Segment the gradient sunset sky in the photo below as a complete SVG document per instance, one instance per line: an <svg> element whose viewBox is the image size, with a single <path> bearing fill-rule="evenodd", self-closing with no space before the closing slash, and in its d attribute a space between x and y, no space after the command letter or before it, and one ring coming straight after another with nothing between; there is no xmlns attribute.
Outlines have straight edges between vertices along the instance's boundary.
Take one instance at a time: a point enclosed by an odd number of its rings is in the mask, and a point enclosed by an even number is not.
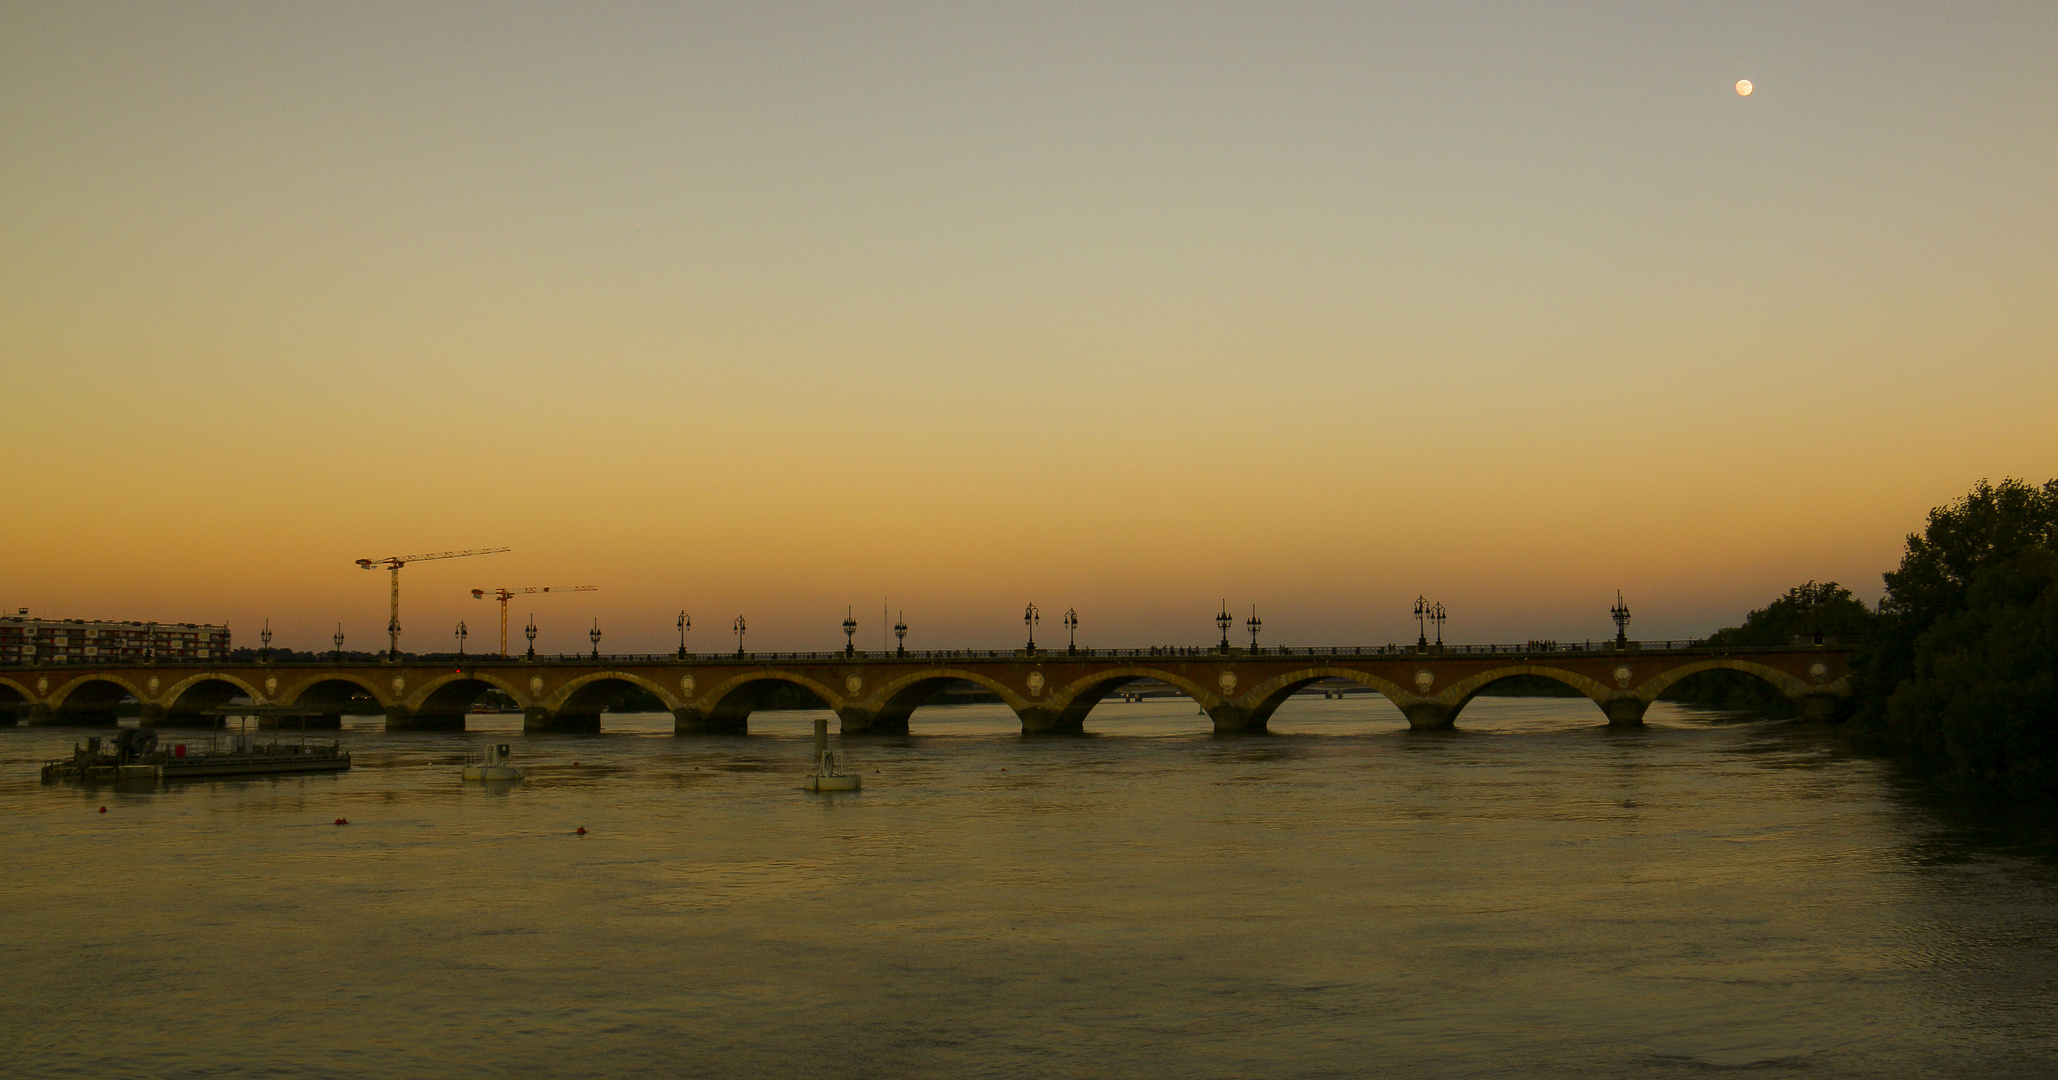
<svg viewBox="0 0 2058 1080"><path fill-rule="evenodd" d="M1452 641L1603 638L1617 587L1636 613L1633 637L1704 635L1806 578L1841 580L1870 600L1924 513L1984 478L2058 471L2058 4L858 4L0 3L0 364L7 418L0 604L52 617L231 622L241 644L269 617L282 645L322 649L340 620L354 648L382 646L387 582L352 559L507 544L514 553L416 566L404 572L405 647L442 650L461 617L487 645L494 615L470 587L598 584L600 593L536 601L541 649L581 649L596 617L611 651L670 649L681 607L701 652L735 647L726 627L745 613L755 648L835 648L848 604L877 643L881 600L908 614L910 647L1002 647L1019 640L1023 604L1082 613L1081 644L1207 643L1221 598L1241 618L1256 603L1271 645L1412 641L1416 595L1444 601Z"/></svg>

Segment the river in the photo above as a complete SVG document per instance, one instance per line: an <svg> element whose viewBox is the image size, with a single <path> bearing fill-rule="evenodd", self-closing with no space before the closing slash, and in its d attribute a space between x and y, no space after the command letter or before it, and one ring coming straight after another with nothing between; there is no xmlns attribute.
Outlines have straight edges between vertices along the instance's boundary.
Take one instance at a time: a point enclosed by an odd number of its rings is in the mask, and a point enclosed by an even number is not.
<svg viewBox="0 0 2058 1080"><path fill-rule="evenodd" d="M920 709L909 737L852 739L843 747L865 776L860 794L803 794L809 712L757 713L750 737L674 737L667 716L610 716L600 736L521 736L518 716L475 716L470 734L385 733L368 717L340 733L357 762L347 775L216 781L138 792L39 784L34 766L68 751L82 729L0 728L0 1073L10 1077L1474 1077L1663 1077L1732 1068L1806 1077L2048 1076L2058 1069L2058 865L2049 825L1937 801L1823 730L1662 704L1642 731L1609 731L1584 699L1478 699L1449 733L1413 733L1382 698L1292 701L1269 736L1215 739L1189 702L1103 703L1082 738L1023 739L1001 705ZM530 779L509 791L466 788L455 776L465 749L509 741Z"/></svg>

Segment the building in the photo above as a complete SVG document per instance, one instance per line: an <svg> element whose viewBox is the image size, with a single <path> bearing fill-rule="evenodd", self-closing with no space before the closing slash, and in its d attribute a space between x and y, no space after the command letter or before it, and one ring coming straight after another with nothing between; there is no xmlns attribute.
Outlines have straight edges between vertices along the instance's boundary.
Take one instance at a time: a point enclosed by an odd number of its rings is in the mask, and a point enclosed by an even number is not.
<svg viewBox="0 0 2058 1080"><path fill-rule="evenodd" d="M0 617L0 664L169 661L225 659L231 647L230 631L226 625L67 620L30 618L25 609L14 615Z"/></svg>

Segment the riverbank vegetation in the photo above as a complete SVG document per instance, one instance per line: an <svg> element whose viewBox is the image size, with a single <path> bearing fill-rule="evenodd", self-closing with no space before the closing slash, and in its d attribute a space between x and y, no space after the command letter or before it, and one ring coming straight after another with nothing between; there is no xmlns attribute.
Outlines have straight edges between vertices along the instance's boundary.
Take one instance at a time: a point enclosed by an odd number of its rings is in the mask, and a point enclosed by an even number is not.
<svg viewBox="0 0 2058 1080"><path fill-rule="evenodd" d="M1710 636L1713 644L1769 644L1816 636L1863 643L1854 664L1853 731L1959 790L2022 799L2058 799L2058 479L2036 487L2015 478L1997 483L1982 481L1956 503L1931 510L1922 533L1908 535L1900 565L1885 575L1886 592L1875 612L1835 583L1800 585L1734 628ZM1780 712L1769 690L1707 684L1688 690L1686 701Z"/></svg>

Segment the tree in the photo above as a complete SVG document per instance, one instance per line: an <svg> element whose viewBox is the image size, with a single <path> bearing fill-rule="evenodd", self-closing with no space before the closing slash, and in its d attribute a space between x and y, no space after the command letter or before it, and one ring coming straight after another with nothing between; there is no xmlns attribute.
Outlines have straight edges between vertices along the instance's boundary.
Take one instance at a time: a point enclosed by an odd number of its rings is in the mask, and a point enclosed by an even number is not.
<svg viewBox="0 0 2058 1080"><path fill-rule="evenodd" d="M1761 609L1750 612L1741 626L1721 629L1706 639L1709 646L1787 645L1797 638L1808 640L1818 635L1845 641L1865 639L1877 617L1871 609L1839 583L1810 581L1794 587ZM1760 679L1730 671L1710 671L1684 679L1663 695L1668 699L1721 708L1747 710L1771 716L1790 716L1794 706L1784 695Z"/></svg>
<svg viewBox="0 0 2058 1080"><path fill-rule="evenodd" d="M1996 484L1983 481L1957 503L1932 510L1923 534L1909 536L1900 568L1885 575L1887 592L1869 649L1860 658L1861 726L1885 737L1897 749L1972 789L2017 796L2058 794L2058 616L2058 479L2036 487L2013 478Z"/></svg>

